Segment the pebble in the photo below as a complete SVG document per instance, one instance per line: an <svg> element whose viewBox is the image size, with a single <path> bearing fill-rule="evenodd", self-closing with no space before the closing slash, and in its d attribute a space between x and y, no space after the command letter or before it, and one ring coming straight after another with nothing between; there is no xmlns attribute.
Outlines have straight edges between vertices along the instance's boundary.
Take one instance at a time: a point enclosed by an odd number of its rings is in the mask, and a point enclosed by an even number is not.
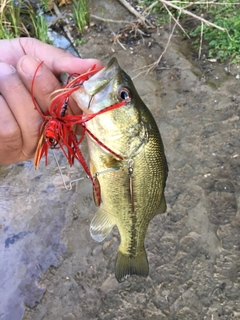
<svg viewBox="0 0 240 320"><path fill-rule="evenodd" d="M62 320L76 320L76 318L74 314L73 313L69 313L65 315L62 317Z"/></svg>

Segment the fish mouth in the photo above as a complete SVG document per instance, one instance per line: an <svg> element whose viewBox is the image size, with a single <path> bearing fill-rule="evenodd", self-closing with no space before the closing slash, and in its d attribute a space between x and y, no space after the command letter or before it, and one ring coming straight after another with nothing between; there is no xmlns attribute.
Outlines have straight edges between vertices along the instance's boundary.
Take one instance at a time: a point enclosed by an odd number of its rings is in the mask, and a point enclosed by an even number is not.
<svg viewBox="0 0 240 320"><path fill-rule="evenodd" d="M93 96L100 92L106 90L104 90L112 80L114 80L116 76L119 72L120 71L120 67L116 58L114 57L113 57L106 66L94 75L88 80L84 82L83 86L85 90L88 95Z"/></svg>
<svg viewBox="0 0 240 320"><path fill-rule="evenodd" d="M79 89L72 94L82 112L86 114L96 113L113 104L119 101L119 89L123 81L124 73L118 63L117 59L114 56L105 67L92 76L87 80L83 84Z"/></svg>

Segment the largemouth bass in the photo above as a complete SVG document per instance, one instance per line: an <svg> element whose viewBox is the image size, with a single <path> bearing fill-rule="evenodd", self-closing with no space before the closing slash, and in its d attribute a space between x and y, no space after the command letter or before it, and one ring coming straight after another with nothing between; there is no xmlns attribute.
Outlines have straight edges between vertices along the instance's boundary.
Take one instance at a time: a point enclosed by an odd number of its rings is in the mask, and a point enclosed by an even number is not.
<svg viewBox="0 0 240 320"><path fill-rule="evenodd" d="M95 140L91 135L87 134L90 160L90 169L92 174L103 173L97 175L101 196L100 205L90 225L90 232L93 239L100 242L111 232L112 228L116 225L119 231L121 240L115 266L115 275L118 282L122 282L131 275L148 276L149 268L144 243L147 230L150 221L155 215L166 211L166 205L164 191L168 170L162 140L156 123L151 113L139 96L130 78L120 67L116 58L112 58L108 65L86 81L81 88L72 95L84 113L95 113L121 100L126 100L126 105L97 116L85 124L87 128L101 143Z"/></svg>

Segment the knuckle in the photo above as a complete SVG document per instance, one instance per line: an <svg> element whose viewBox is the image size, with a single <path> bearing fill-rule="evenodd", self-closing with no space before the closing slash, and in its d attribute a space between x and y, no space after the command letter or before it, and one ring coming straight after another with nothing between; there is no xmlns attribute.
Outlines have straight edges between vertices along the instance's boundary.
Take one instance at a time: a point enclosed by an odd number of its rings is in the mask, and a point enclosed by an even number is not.
<svg viewBox="0 0 240 320"><path fill-rule="evenodd" d="M39 94L42 96L46 97L50 96L53 92L54 91L59 88L59 85L57 81L55 80L57 79L50 79L47 81L42 82L40 87L39 88Z"/></svg>

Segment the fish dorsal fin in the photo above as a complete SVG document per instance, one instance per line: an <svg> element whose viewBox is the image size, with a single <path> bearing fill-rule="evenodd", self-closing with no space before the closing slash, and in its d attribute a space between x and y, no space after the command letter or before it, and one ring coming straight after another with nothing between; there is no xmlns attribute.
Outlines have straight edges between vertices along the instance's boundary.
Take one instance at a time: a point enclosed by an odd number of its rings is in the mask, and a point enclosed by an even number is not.
<svg viewBox="0 0 240 320"><path fill-rule="evenodd" d="M105 211L101 208L99 208L91 222L90 227L90 233L92 237L95 241L100 242L104 240L111 231L114 226L114 225L109 218Z"/></svg>
<svg viewBox="0 0 240 320"><path fill-rule="evenodd" d="M130 276L134 274L141 276L147 277L149 273L149 269L148 262L145 249L143 247L143 250L136 256L130 256L126 254L122 253L119 249L117 256L115 268L115 276L118 282L122 282L128 278Z"/></svg>

